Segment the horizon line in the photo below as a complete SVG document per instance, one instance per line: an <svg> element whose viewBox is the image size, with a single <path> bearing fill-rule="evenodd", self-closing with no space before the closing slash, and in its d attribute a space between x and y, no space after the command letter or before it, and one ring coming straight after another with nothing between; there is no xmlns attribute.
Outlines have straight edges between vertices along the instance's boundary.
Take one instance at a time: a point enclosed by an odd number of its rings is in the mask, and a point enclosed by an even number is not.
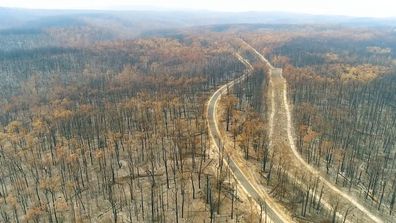
<svg viewBox="0 0 396 223"><path fill-rule="evenodd" d="M357 18L378 19L382 20L391 19L396 19L396 15L390 16L373 16L365 15L367 16L359 15L351 15L331 13L316 13L295 11L267 10L246 10L240 11L224 10L204 9L182 8L173 8L153 6L116 6L107 7L99 8L87 8L83 7L69 8L41 8L19 7L0 6L0 9L24 10L39 11L78 11L107 12L126 12L130 11L153 12L199 12L222 13L238 14L247 13L264 13L295 14L299 15L320 16L326 16L330 17L332 16L336 17Z"/></svg>

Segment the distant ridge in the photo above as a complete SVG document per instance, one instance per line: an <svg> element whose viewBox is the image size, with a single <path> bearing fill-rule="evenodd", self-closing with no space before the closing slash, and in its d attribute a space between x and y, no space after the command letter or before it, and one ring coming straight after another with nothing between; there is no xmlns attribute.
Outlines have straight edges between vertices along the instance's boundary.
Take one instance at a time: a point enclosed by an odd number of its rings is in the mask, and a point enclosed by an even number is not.
<svg viewBox="0 0 396 223"><path fill-rule="evenodd" d="M50 16L52 20L57 17L68 20L68 17L73 17L76 21L81 20L80 23L85 23L88 18L111 18L126 26L125 28L136 26L140 26L143 21L151 26L140 27L145 31L156 30L159 28L178 28L209 25L238 24L327 24L362 26L387 26L396 27L396 18L381 18L355 17L331 15L317 15L297 13L281 12L262 12L258 11L244 12L226 12L182 10L175 10L159 8L155 8L150 10L146 7L130 8L126 7L122 11L120 7L114 7L109 10L52 10L32 9L10 8L0 7L0 29L20 27L27 27L38 24ZM41 28L46 28L45 24L42 24Z"/></svg>

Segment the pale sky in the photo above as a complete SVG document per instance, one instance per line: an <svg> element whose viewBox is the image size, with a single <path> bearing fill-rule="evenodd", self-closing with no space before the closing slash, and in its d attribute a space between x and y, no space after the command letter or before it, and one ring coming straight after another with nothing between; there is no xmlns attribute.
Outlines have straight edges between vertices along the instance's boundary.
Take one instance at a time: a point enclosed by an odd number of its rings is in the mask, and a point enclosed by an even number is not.
<svg viewBox="0 0 396 223"><path fill-rule="evenodd" d="M396 0L0 0L0 7L14 7L29 8L52 9L121 9L126 8L130 9L134 7L151 7L169 9L183 9L204 10L241 12L242 11L274 11L295 12L317 14L347 15L352 16L385 17L396 17Z"/></svg>

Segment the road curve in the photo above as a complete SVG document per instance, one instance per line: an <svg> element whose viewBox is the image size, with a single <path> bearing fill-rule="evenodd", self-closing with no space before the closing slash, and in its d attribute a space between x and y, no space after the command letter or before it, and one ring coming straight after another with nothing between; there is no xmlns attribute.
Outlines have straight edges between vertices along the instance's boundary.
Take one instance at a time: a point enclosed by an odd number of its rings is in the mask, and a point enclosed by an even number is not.
<svg viewBox="0 0 396 223"><path fill-rule="evenodd" d="M219 154L221 148L224 144L217 123L216 112L218 103L221 96L227 92L227 89L231 88L234 85L244 80L250 74L253 69L249 62L244 59L238 54L235 56L247 67L247 71L243 75L236 79L220 87L210 98L208 102L207 109L207 113L209 134ZM290 219L286 220L285 221L285 217L280 214L279 211L274 208L263 198L255 187L255 186L251 184L243 172L233 160L230 158L227 160L223 159L223 161L230 169L236 180L248 195L255 201L257 205L263 205L267 207L267 215L272 222L280 223L285 222L290 222Z"/></svg>
<svg viewBox="0 0 396 223"><path fill-rule="evenodd" d="M273 78L280 78L283 82L282 102L286 116L287 128L287 139L289 146L298 162L304 166L304 168L320 179L321 183L322 182L330 189L353 205L362 212L369 218L374 222L378 223L382 223L384 221L371 212L365 207L361 204L355 199L346 193L342 191L336 186L323 177L319 171L315 169L310 165L302 158L295 145L292 130L292 126L291 113L287 97L287 84L282 74L282 69L276 68L273 67L264 56L246 42L242 40L243 44L249 48L265 63L269 66L270 70L270 81L271 83ZM274 115L276 108L274 100L274 89L272 86L271 97L271 105L270 124L270 138L272 138L273 126ZM272 139L270 143L271 145Z"/></svg>

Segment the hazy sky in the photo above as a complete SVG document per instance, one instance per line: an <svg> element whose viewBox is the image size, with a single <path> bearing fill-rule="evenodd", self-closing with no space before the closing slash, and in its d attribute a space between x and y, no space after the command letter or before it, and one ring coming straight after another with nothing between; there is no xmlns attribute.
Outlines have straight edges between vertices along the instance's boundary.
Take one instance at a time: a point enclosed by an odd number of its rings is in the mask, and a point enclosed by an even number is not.
<svg viewBox="0 0 396 223"><path fill-rule="evenodd" d="M46 9L130 9L134 7L142 7L146 8L150 6L158 8L171 9L186 9L224 11L276 11L297 12L317 14L330 14L341 15L360 16L383 17L396 16L396 0L0 0L0 6L5 7L39 8Z"/></svg>

